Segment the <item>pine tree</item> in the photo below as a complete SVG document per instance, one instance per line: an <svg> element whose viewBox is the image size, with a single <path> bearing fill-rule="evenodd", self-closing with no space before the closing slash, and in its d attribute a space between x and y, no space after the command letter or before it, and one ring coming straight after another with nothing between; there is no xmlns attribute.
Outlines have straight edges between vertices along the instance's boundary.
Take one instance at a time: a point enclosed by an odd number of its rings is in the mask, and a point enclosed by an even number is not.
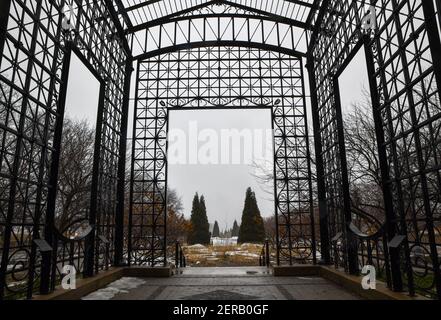
<svg viewBox="0 0 441 320"><path fill-rule="evenodd" d="M260 213L255 196L255 194L250 187L246 190L246 194L241 224L239 230L238 241L239 243L250 242L264 242L265 234L263 220Z"/></svg>
<svg viewBox="0 0 441 320"><path fill-rule="evenodd" d="M196 193L193 199L191 216L190 220L191 224L191 229L188 236L188 244L210 244L210 238L209 225L207 216L206 212L205 201L203 196L199 197L197 193Z"/></svg>
<svg viewBox="0 0 441 320"><path fill-rule="evenodd" d="M239 234L239 227L236 220L235 220L233 224L232 233L231 231L232 237L237 237Z"/></svg>
<svg viewBox="0 0 441 320"><path fill-rule="evenodd" d="M205 201L205 199L203 195L201 195L200 200L200 204L201 224L200 232L201 236L201 242L199 243L205 244L209 244L210 242L210 238L209 225L206 208Z"/></svg>
<svg viewBox="0 0 441 320"><path fill-rule="evenodd" d="M219 226L217 221L215 221L212 233L212 237L220 237L220 233Z"/></svg>
<svg viewBox="0 0 441 320"><path fill-rule="evenodd" d="M194 244L198 243L198 233L197 231L199 227L200 223L199 224L200 218L199 219L200 213L200 206L198 193L196 193L193 199L192 206L191 216L190 221L191 225L191 229L188 236L188 243L190 244Z"/></svg>

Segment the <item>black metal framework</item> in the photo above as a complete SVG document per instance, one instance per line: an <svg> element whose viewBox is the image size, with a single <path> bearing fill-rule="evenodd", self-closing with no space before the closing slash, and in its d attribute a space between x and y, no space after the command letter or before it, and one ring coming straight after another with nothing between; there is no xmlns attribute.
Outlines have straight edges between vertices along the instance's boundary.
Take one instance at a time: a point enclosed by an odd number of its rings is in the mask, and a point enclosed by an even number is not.
<svg viewBox="0 0 441 320"><path fill-rule="evenodd" d="M270 51L245 47L216 47L191 48L161 55L138 62L136 96L135 101L131 182L129 256L129 263L155 265L166 262L166 231L167 150L168 110L226 108L271 108L274 133L274 164L276 211L278 230L278 259L289 263L315 261L313 222L312 216L309 151L305 98L303 84L303 68L301 58Z"/></svg>
<svg viewBox="0 0 441 320"><path fill-rule="evenodd" d="M131 264L165 264L166 141L168 109L202 108L271 107L275 132L275 172L276 216L278 220L278 263L297 263L300 257L314 261L316 252L320 252L322 261L355 274L366 264L373 264L392 289L441 297L441 215L440 118L441 60L435 58L440 52L441 2L437 0L330 1L326 0L182 0L49 0L45 1L1 0L0 8L0 298L25 296L30 298L36 290L45 293L51 291L59 279L63 264L72 264L87 277L112 265ZM93 186L89 214L90 229L84 237L72 240L63 237L54 227L57 174L61 140L69 56L74 49L102 83L95 148ZM385 211L383 219L376 219L352 205L345 152L344 125L341 112L338 76L362 45L365 49L381 175ZM130 81L133 60L138 64L129 222L125 224L125 162ZM303 65L306 57L314 132L317 203L313 205L310 193L313 184L310 170ZM376 28L367 32L361 28L368 4L375 8ZM312 211L318 206L320 231L316 240ZM67 20L69 3L73 5L74 20ZM364 234L366 228L377 230L372 234Z"/></svg>
<svg viewBox="0 0 441 320"><path fill-rule="evenodd" d="M1 157L0 218L1 244L0 297L31 297L34 291L49 292L57 283L65 264L74 265L77 271L90 275L111 265L114 248L114 222L117 203L117 183L125 176L115 174L119 164L126 159L121 158L119 149L122 135L127 125L126 116L128 104L124 104L124 82L127 74L126 61L130 61L127 40L121 36L122 27L106 1L32 1L13 0L1 2L1 39L0 81L1 85L0 120ZM73 49L101 82L100 106L97 120L93 183L89 217L91 229L84 238L70 239L63 237L54 227L57 173L69 61ZM72 5L75 18L70 21L72 26L64 28L69 14L68 4Z"/></svg>
<svg viewBox="0 0 441 320"><path fill-rule="evenodd" d="M315 139L320 141L317 160L322 167L318 177L322 190L320 194L322 201L326 203L327 219L321 227L327 226L335 264L343 267L352 273L357 273L362 263L366 260L380 269L385 269L388 281L395 290L407 289L412 295L415 291L432 296L440 296L441 288L440 256L441 248L440 225L440 144L439 135L441 110L440 101L440 62L435 58L439 53L440 41L435 9L433 1L388 1L372 2L376 9L377 29L364 36L360 26L366 11L364 1L323 2L311 37L309 57L310 75L315 81L313 112L315 119ZM375 238L366 238L354 228L354 216L359 216L351 205L347 175L344 138L339 98L339 89L335 79L361 45L365 46L380 162L386 211L384 232L378 232ZM369 258L362 253L370 246Z"/></svg>
<svg viewBox="0 0 441 320"><path fill-rule="evenodd" d="M194 8L188 11L175 13L166 19L158 19L127 29L128 34L133 34L133 54L136 59L144 59L167 52L172 52L186 47L189 42L193 47L218 45L218 46L241 45L257 47L263 49L276 51L291 55L295 52L299 55L306 53L306 24L291 19L265 14L260 14L251 9L244 6L239 6L227 1L220 3L216 1L208 1L196 9Z"/></svg>

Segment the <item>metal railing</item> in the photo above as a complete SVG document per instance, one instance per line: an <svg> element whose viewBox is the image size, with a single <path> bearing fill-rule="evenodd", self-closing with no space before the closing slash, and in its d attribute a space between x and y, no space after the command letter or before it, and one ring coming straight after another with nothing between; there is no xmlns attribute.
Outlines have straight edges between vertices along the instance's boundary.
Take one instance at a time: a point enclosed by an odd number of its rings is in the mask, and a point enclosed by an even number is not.
<svg viewBox="0 0 441 320"><path fill-rule="evenodd" d="M262 266L270 267L270 261L269 244L269 240L265 240L264 244L261 251L259 258L259 265Z"/></svg>
<svg viewBox="0 0 441 320"><path fill-rule="evenodd" d="M176 241L175 246L175 262L176 268L186 267L186 258L182 247L179 241Z"/></svg>

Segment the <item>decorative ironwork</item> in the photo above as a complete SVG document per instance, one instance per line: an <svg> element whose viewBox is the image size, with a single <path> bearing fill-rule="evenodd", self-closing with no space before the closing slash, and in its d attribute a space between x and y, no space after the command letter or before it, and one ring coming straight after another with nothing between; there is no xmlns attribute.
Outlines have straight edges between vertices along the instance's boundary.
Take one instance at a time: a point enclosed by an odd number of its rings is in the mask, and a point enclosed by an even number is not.
<svg viewBox="0 0 441 320"><path fill-rule="evenodd" d="M440 1L409 0L355 1L304 0L199 0L185 1L163 0L49 0L45 1L1 0L0 8L0 298L31 297L36 290L45 293L51 291L59 279L63 264L72 264L87 277L109 266L127 263L148 264L165 264L166 145L168 110L195 108L271 108L275 133L275 175L276 213L279 235L276 246L279 264L313 261L317 251L323 263L332 264L356 275L365 263L373 264L392 289L441 297L440 133L441 121L440 90L441 84L440 37ZM69 240L54 228L57 177L69 60L73 49L101 82L101 93L96 136L92 193L87 215L89 230L81 237ZM343 126L337 78L361 46L365 48L377 142L385 212L382 220L353 205L349 187ZM125 177L125 159L131 66L134 60L138 65L129 223L124 217ZM313 205L310 194L313 183L310 169L303 80L303 61L306 56L314 135L317 204ZM317 205L319 213L320 234L315 240L313 208Z"/></svg>
<svg viewBox="0 0 441 320"><path fill-rule="evenodd" d="M352 273L357 273L359 269L357 260L364 261L365 253L360 247L363 239L349 228L353 215L357 216L350 200L339 97L339 89L335 79L361 45L365 46L380 162L386 211L387 241L391 241L397 235L405 236L405 240L400 247L390 247L391 281L394 290L407 289L412 295L415 291L432 296L440 296L441 288L440 255L441 249L440 226L440 203L439 192L441 185L440 159L439 120L441 114L440 97L441 70L439 61L433 57L439 54L440 42L436 17L436 9L431 1L409 1L389 0L375 3L377 28L372 37L363 37L360 30L361 20L365 13L365 3L361 1L323 2L311 38L309 55L311 70L310 75L316 80L316 99L312 115L316 117L315 138L320 140L322 150L316 150L323 169L318 178L325 187L321 195L326 203L327 219L320 227L328 229L331 238L339 232L343 234L341 246L333 246L336 265L344 267ZM385 243L379 237L375 248L382 248L381 253L373 248L369 250L372 259L383 260L387 255ZM336 16L331 12L342 12Z"/></svg>
<svg viewBox="0 0 441 320"><path fill-rule="evenodd" d="M126 124L122 120L127 108L123 107L123 85L126 75L125 63L130 56L126 39L115 36L122 27L117 19L112 19L112 7L103 1L42 1L2 0L1 9L1 40L0 81L0 144L1 148L0 167L0 226L1 240L0 298L25 296L30 298L38 284L42 293L50 291L58 281L63 265L67 263L74 265L78 271L90 275L110 265L113 254L113 242L103 251L103 245L96 236L103 235L114 241L114 221L117 202L118 164L122 161L118 147L121 141L121 133L126 130ZM98 117L91 205L88 209L88 218L93 230L86 237L73 240L68 239L57 233L54 227L57 171L62 129L64 103L68 74L69 57L73 49L78 53L102 82L101 102ZM65 6L70 5L76 17L71 22L74 28L62 28L65 23ZM42 253L35 244L34 239L45 239L54 250Z"/></svg>
<svg viewBox="0 0 441 320"><path fill-rule="evenodd" d="M312 228L312 215L309 154L305 98L303 90L303 68L301 58L258 49L237 47L204 47L168 53L138 62L132 158L130 224L130 263L153 265L165 263L166 240L165 236L166 220L167 148L168 110L216 108L271 108L274 131L274 160L276 212L279 235L278 242L278 259L289 263L315 261L314 236Z"/></svg>

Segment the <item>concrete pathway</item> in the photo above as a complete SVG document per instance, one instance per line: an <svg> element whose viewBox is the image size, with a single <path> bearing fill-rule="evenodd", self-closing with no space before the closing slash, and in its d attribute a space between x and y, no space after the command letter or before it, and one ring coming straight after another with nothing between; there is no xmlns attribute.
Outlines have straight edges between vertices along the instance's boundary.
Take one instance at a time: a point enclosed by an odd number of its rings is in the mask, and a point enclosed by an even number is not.
<svg viewBox="0 0 441 320"><path fill-rule="evenodd" d="M263 267L194 267L183 269L182 273L169 278L133 278L125 277L110 284L105 288L99 290L83 298L88 299L142 300L307 300L352 300L359 299L359 297L329 281L319 277L274 277Z"/></svg>

